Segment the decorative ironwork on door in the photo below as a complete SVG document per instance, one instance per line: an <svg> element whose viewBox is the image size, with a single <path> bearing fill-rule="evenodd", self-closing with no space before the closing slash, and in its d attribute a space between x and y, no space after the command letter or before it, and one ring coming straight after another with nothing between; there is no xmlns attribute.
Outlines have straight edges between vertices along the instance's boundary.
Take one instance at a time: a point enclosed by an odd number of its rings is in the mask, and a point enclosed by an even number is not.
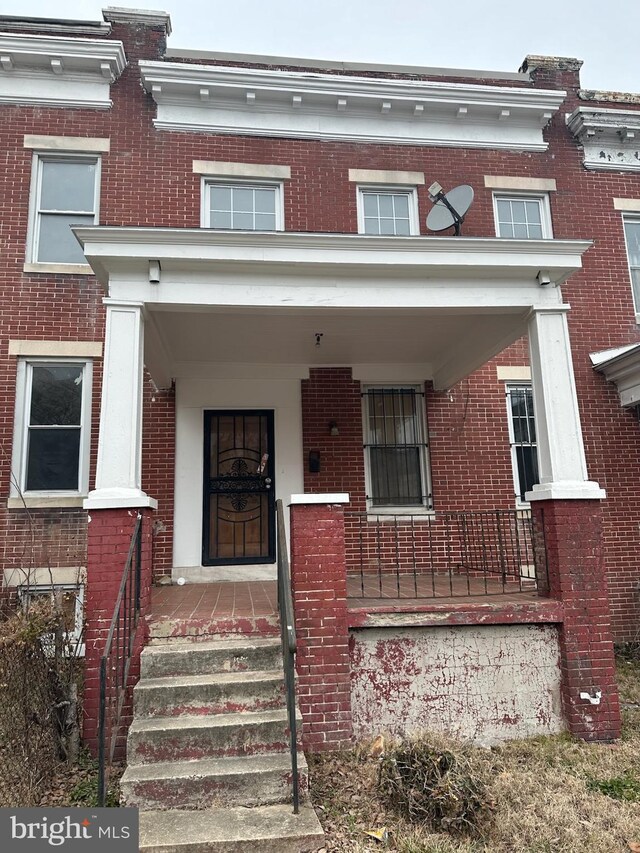
<svg viewBox="0 0 640 853"><path fill-rule="evenodd" d="M204 425L204 476L203 565L269 563L275 561L275 536L274 523L275 499L273 439L273 411L206 411Z"/></svg>

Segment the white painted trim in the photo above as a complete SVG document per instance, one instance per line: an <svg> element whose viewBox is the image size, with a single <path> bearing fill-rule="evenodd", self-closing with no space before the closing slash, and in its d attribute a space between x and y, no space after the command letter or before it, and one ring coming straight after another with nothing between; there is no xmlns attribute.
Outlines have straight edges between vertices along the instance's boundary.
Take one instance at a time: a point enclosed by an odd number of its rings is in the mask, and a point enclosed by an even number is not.
<svg viewBox="0 0 640 853"><path fill-rule="evenodd" d="M351 501L348 493L308 493L306 494L299 494L291 495L289 502L289 506L296 505L311 505L324 504L328 505L339 504L347 504Z"/></svg>
<svg viewBox="0 0 640 853"><path fill-rule="evenodd" d="M498 200L513 200L538 201L540 209L541 228L544 240L553 239L553 233L549 197L547 193L512 192L501 191L494 191L493 196L493 203L494 217L496 236L499 232Z"/></svg>
<svg viewBox="0 0 640 853"><path fill-rule="evenodd" d="M33 135L24 135L23 148L29 149L75 153L108 153L110 149L110 138L69 137L65 136Z"/></svg>
<svg viewBox="0 0 640 853"><path fill-rule="evenodd" d="M405 383L412 385L421 385L423 390L424 382L432 378L433 370L433 365L427 363L419 364L381 364L366 363L364 364L352 364L352 379L367 384L381 383L386 385L395 386Z"/></svg>
<svg viewBox="0 0 640 853"><path fill-rule="evenodd" d="M217 178L209 177L203 175L201 179L201 228L227 232L239 231L239 229L217 229L210 225L210 211L209 196L211 187L221 185L225 186L236 185L240 187L244 186L248 188L265 188L275 190L275 229L265 233L272 233L284 230L284 187L282 181L259 179L225 178L221 177ZM251 233L260 233L257 228Z"/></svg>
<svg viewBox="0 0 640 853"><path fill-rule="evenodd" d="M605 109L598 106L580 106L566 117L567 126L576 139L583 147L583 161L586 169L640 172L640 112L636 110L620 109Z"/></svg>
<svg viewBox="0 0 640 853"><path fill-rule="evenodd" d="M91 358L50 356L19 357L17 364L15 401L10 490L8 508L29 508L53 506L78 506L88 491L91 435L93 375L93 364ZM74 490L34 491L26 491L26 475L28 456L29 407L31 399L31 388L32 366L49 363L54 364L78 364L83 366L78 475L78 488Z"/></svg>
<svg viewBox="0 0 640 853"><path fill-rule="evenodd" d="M88 496L83 502L83 508L87 510L98 509L135 508L146 508L157 509L158 504L157 500L149 496L141 490L109 489L104 488L91 491Z"/></svg>
<svg viewBox="0 0 640 853"><path fill-rule="evenodd" d="M590 359L594 368L604 374L607 381L616 383L621 405L625 407L634 407L640 404L640 344L629 345L591 354Z"/></svg>
<svg viewBox="0 0 640 853"><path fill-rule="evenodd" d="M201 175L217 177L233 177L253 179L282 180L291 178L291 166L227 162L194 160L192 164L193 173Z"/></svg>
<svg viewBox="0 0 640 853"><path fill-rule="evenodd" d="M492 189L510 191L548 192L557 190L556 180L552 178L537 178L518 176L496 176L484 175L484 187Z"/></svg>
<svg viewBox="0 0 640 853"><path fill-rule="evenodd" d="M60 263L56 264L50 263L39 263L25 262L23 266L23 272L31 274L37 273L54 274L93 276L94 272L91 266L87 264L68 264Z"/></svg>
<svg viewBox="0 0 640 853"><path fill-rule="evenodd" d="M101 357L103 345L101 341L56 341L34 340L9 340L8 354L12 356L40 356L62 358L86 358Z"/></svg>
<svg viewBox="0 0 640 853"><path fill-rule="evenodd" d="M403 185L398 186L373 184L372 186L362 185L357 185L357 211L358 233L364 235L365 231L364 198L364 193L383 194L394 194L407 196L408 200L409 227L411 236L419 236L419 212L417 194L416 188Z"/></svg>
<svg viewBox="0 0 640 853"><path fill-rule="evenodd" d="M384 170L362 169L349 169L349 181L352 182L366 184L405 185L416 186L425 184L425 176L423 172L411 171L398 171Z"/></svg>
<svg viewBox="0 0 640 853"><path fill-rule="evenodd" d="M598 483L592 481L566 482L558 482L535 485L532 491L525 494L525 498L529 502L548 500L602 500L606 498L606 491L600 487Z"/></svg>
<svg viewBox="0 0 640 853"><path fill-rule="evenodd" d="M497 366L497 378L499 381L514 382L531 382L531 368L528 366Z"/></svg>
<svg viewBox="0 0 640 853"><path fill-rule="evenodd" d="M615 210L626 212L640 212L640 199L618 198L613 198L613 205Z"/></svg>
<svg viewBox="0 0 640 853"><path fill-rule="evenodd" d="M342 75L316 71L287 71L275 68L263 69L217 65L149 61L143 60L140 64L143 86L159 105L154 126L159 129L212 132L226 134L294 138L330 139L369 142L543 151L549 147L541 132L564 100L566 92L479 84Z"/></svg>

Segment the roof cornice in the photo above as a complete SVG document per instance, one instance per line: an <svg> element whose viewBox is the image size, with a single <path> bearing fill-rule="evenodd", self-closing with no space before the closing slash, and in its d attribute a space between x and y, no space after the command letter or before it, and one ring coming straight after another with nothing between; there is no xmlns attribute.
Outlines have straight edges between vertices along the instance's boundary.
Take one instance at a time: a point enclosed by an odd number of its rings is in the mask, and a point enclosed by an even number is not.
<svg viewBox="0 0 640 853"><path fill-rule="evenodd" d="M566 93L562 91L465 83L352 76L308 71L290 71L170 62L140 61L143 86L159 105L156 126L161 128L251 135L338 139L413 144L508 148L524 150L546 150L541 130L560 107Z"/></svg>
<svg viewBox="0 0 640 853"><path fill-rule="evenodd" d="M122 73L126 65L126 57L122 42L114 40L75 38L63 36L49 36L0 33L0 103L100 108L110 107L109 87Z"/></svg>
<svg viewBox="0 0 640 853"><path fill-rule="evenodd" d="M584 163L586 167L592 169L640 171L640 110L608 109L593 107L579 106L567 118L567 125L571 133L584 146Z"/></svg>

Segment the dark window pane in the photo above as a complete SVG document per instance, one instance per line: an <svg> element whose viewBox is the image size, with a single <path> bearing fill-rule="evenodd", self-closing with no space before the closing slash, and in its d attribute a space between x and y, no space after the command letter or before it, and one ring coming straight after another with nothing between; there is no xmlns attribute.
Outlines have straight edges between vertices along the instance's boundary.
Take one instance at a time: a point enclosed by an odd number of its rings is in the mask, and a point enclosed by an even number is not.
<svg viewBox="0 0 640 853"><path fill-rule="evenodd" d="M372 502L374 506L413 506L422 504L422 495L419 447L396 448L370 447Z"/></svg>
<svg viewBox="0 0 640 853"><path fill-rule="evenodd" d="M32 389L30 419L30 425L55 425L60 426L81 425L81 413L83 370L83 364L71 364L69 365L32 365Z"/></svg>
<svg viewBox="0 0 640 853"><path fill-rule="evenodd" d="M518 471L518 479L520 487L520 499L524 501L526 492L531 490L534 484L538 483L537 449L531 445L515 446Z"/></svg>
<svg viewBox="0 0 640 853"><path fill-rule="evenodd" d="M78 490L80 428L60 429L48 429L30 429L29 438L26 484L26 491Z"/></svg>

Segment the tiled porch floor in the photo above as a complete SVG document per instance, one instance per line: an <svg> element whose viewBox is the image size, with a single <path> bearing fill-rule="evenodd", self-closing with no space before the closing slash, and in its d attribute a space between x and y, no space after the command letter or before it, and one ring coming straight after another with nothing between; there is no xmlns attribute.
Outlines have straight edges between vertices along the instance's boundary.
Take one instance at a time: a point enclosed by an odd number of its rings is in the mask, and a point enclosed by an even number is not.
<svg viewBox="0 0 640 853"><path fill-rule="evenodd" d="M275 581L249 581L245 582L221 582L153 587L150 622L173 621L193 621L213 623L217 620L271 618L277 616L277 587ZM520 590L517 584L504 588L500 582L471 579L468 586L466 577L453 578L451 584L448 577L437 578L434 586L430 575L418 576L416 597L413 577L401 578L399 594L396 579L394 575L384 578L381 594L377 575L366 578L363 596L360 577L349 577L348 582L349 606L355 608L367 607L372 609L390 606L401 602L405 608L413 603L423 607L431 601L441 604L448 600L461 604L502 604L506 602L536 600L538 596L534 588Z"/></svg>

